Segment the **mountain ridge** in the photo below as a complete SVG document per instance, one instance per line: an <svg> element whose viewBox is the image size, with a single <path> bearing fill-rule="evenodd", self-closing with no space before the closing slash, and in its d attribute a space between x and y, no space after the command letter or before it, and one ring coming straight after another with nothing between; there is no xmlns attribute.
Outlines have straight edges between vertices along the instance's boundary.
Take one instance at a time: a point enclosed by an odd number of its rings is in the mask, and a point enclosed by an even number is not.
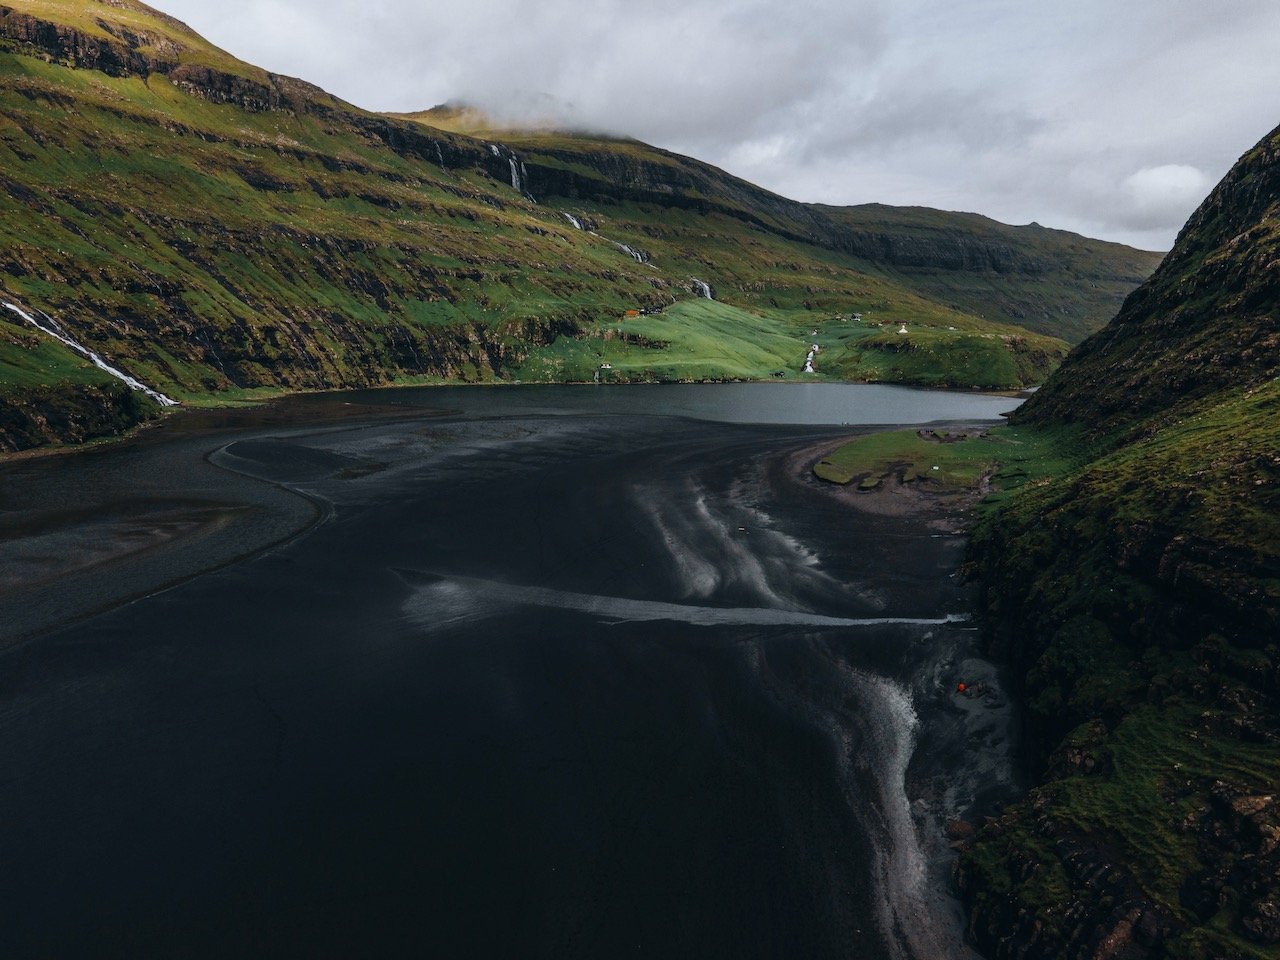
<svg viewBox="0 0 1280 960"><path fill-rule="evenodd" d="M735 216L755 217L755 223L793 238L850 254L861 260L916 271L984 271L1003 276L1039 277L1062 267L1122 289L1142 281L1163 257L1163 253L1133 250L1119 243L1083 238L1068 231L1033 224L1008 225L978 213L946 211L917 206L896 207L875 203L844 206L794 201L700 161L626 137L550 129L505 129L489 122L481 111L463 104L447 104L421 112L395 115L441 130L499 138L522 151L527 165L549 160L542 186L547 195L572 200L617 197L617 184L624 184L636 199L672 204L707 204ZM1064 323L1060 317L1037 324L1024 301L1001 312L1000 319L1073 342L1111 318L1120 297L1086 302L1077 323ZM988 287L975 296L935 277L930 290L961 299L972 312L981 304L1001 306ZM1110 259L1136 253L1144 269L1134 270L1132 261L1120 268ZM1050 237L1066 246L1043 252L1033 244Z"/></svg>
<svg viewBox="0 0 1280 960"><path fill-rule="evenodd" d="M1143 417L1228 388L1254 385L1274 375L1280 344L1280 326L1276 321L1280 290L1280 128L1276 128L1240 158L1180 231L1174 247L1148 282L1128 297L1114 321L1080 345L1066 362L1063 376L1053 380L1018 415L1025 422L1072 421L1083 393L1090 395L1089 414L1096 428Z"/></svg>
<svg viewBox="0 0 1280 960"><path fill-rule="evenodd" d="M358 109L306 83L252 67L208 44L183 25L133 0L14 0L0 7L0 291L24 309L45 311L87 345L144 382L187 403L223 402L270 392L454 380L589 380L607 363L614 379L733 379L799 374L814 329L827 339L816 376L964 387L1012 388L1041 380L1066 351L1045 329L1067 334L1119 301L1154 264L1154 256L1079 238L1065 240L935 212L839 214L787 200L696 161L635 142L550 138L486 140ZM98 377L70 353L37 363L30 330L0 317L0 392L46 395L51 410ZM727 303L713 316L690 306L706 287ZM632 335L617 336L628 311L643 313ZM1016 274L992 267L1028 263L1037 269ZM699 334L701 320L715 320L716 338Z"/></svg>

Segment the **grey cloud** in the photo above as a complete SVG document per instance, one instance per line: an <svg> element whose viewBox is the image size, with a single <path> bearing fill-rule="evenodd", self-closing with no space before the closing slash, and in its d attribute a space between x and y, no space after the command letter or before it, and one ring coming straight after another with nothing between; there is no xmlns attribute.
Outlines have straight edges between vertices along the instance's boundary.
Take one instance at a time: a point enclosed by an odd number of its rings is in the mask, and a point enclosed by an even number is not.
<svg viewBox="0 0 1280 960"><path fill-rule="evenodd" d="M1239 155L1280 120L1280 59L1274 55L1280 9L1272 0L1129 0L1079 0L1070 4L1005 0L656 0L643 4L612 0L473 0L468 5L404 0L160 0L162 6L232 52L276 71L302 76L368 109L410 110L461 97L514 117L554 109L584 127L628 134L701 158L789 196L832 203L889 202L972 210L1011 222L1033 221L1150 247L1166 247L1199 198Z"/></svg>

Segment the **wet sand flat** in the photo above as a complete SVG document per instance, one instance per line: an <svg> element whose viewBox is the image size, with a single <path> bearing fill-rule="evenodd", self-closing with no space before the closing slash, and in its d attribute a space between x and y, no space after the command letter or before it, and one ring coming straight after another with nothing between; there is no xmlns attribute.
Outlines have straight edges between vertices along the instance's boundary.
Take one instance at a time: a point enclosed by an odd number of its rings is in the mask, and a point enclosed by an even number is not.
<svg viewBox="0 0 1280 960"><path fill-rule="evenodd" d="M101 501L152 505L104 512L108 560L26 584L28 638L0 653L0 765L9 779L0 804L0 853L7 865L0 890L15 919L0 932L6 956L348 956L359 952L542 956L962 956L954 904L946 897L943 821L1010 780L1006 704L955 702L949 694L956 672L998 680L976 654L955 572L963 545L922 518L860 515L796 464L805 451L850 434L848 428L743 425L628 415L484 414L263 426L99 453L43 477L29 462L1 470L10 507L15 476L38 482L48 517L89 489ZM96 581L99 602L137 592L144 598L49 632L37 614ZM24 528L30 569L49 573L54 543L70 515ZM154 587L203 564L208 571L155 594Z"/></svg>

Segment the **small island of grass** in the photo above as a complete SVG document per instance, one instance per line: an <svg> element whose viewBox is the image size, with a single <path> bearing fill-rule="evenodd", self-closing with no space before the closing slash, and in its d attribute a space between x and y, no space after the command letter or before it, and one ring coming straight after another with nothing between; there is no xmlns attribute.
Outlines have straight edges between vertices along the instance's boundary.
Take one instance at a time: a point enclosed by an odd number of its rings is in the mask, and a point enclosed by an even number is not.
<svg viewBox="0 0 1280 960"><path fill-rule="evenodd" d="M1071 462L1070 445L1060 436L1013 427L1001 427L989 429L928 428L877 433L855 439L824 456L813 467L814 474L822 480L867 491L878 489L891 478L901 483L919 483L941 493L984 490L988 481L998 490L1010 490L1031 480L1058 474Z"/></svg>

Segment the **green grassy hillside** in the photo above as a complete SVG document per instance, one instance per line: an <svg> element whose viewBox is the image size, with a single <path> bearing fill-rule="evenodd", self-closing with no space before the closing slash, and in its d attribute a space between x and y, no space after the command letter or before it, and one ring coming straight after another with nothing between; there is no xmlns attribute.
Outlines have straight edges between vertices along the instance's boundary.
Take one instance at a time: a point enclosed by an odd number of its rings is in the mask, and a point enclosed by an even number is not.
<svg viewBox="0 0 1280 960"><path fill-rule="evenodd" d="M405 117L439 129L498 139L518 149L539 186L539 195L586 210L611 209L621 197L667 209L711 210L851 257L863 270L889 277L940 303L968 313L1077 343L1112 317L1122 300L1155 269L1162 256L1035 225L1014 227L974 214L871 204L849 207L799 203L769 192L701 162L631 140L585 134L496 128L481 112L464 106L448 105ZM644 223L638 230L620 226L627 238L654 235L654 224Z"/></svg>
<svg viewBox="0 0 1280 960"><path fill-rule="evenodd" d="M1027 275L1053 275L1036 295L1078 319L1089 312L1067 291L1100 288L1112 299L1140 278L1147 256L1074 237L1070 243L1105 254L1100 261L1070 261L1019 239L1030 234L971 218L931 212L951 241L985 250L984 259L909 269L897 247L882 256L827 231L838 216L776 197L714 169L634 142L530 135L529 142L447 130L358 110L307 84L262 71L214 48L180 23L132 0L11 0L0 14L0 294L32 311L46 311L76 340L155 388L187 404L270 391L424 382L595 377L587 358L618 357L616 378L722 379L799 372L814 328L829 336L812 376L973 387L1015 387L1042 380L1066 351L1062 341L1009 322L1031 309L1021 298ZM77 356L6 315L0 329L0 396L12 404L30 392L96 405L102 377ZM616 336L629 310L671 328L671 336ZM668 189L648 176L655 159L699 184ZM710 285L727 309L701 313L697 280ZM1003 256L1039 264L1002 285ZM971 294L951 294L924 275L942 270ZM913 226L895 241L910 246L920 229ZM834 318L864 314L856 328ZM1005 232L998 246L983 238Z"/></svg>
<svg viewBox="0 0 1280 960"><path fill-rule="evenodd" d="M973 910L971 934L994 956L1280 957L1280 350L1276 241L1280 210L1280 130L1245 156L1192 218L1166 262L1106 329L1083 345L1015 417L1016 429L1058 449L1064 465L990 507L974 533L972 552L993 651L1012 662L1025 696L1028 750L1038 781L1028 798L988 823L961 858L961 882Z"/></svg>

